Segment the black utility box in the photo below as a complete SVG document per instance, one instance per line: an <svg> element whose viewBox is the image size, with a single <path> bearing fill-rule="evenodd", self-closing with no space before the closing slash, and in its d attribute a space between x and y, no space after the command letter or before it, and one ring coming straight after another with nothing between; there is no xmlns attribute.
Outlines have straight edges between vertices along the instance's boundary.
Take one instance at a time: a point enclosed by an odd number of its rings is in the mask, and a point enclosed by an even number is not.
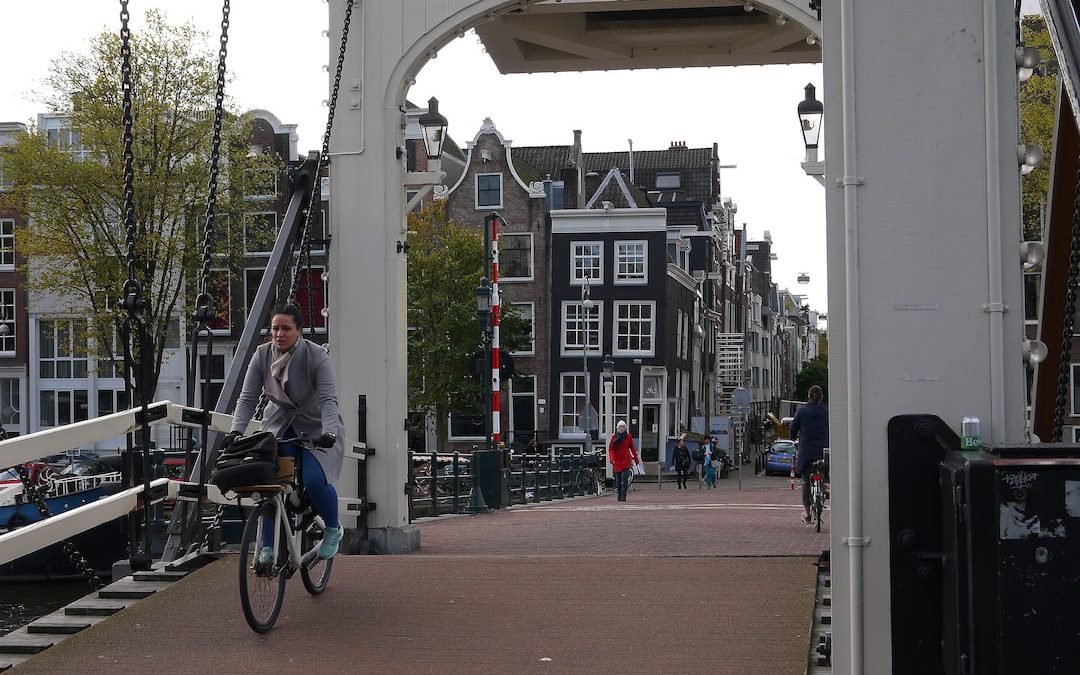
<svg viewBox="0 0 1080 675"><path fill-rule="evenodd" d="M980 451L948 451L940 463L942 634L943 666L949 675L1029 675L1080 673L1080 447L1074 445L1038 444L1013 447L985 447Z"/></svg>
<svg viewBox="0 0 1080 675"><path fill-rule="evenodd" d="M509 505L509 470L504 451L497 449L477 450L473 452L471 461L476 480L488 509L498 509Z"/></svg>

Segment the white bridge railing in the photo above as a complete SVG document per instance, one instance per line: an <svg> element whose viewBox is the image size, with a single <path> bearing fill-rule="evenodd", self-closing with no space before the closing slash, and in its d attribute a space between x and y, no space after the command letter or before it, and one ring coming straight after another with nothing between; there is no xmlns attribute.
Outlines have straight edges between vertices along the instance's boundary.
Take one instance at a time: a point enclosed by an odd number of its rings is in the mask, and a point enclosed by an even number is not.
<svg viewBox="0 0 1080 675"><path fill-rule="evenodd" d="M4 564L134 511L138 508L144 487L140 485L0 535L0 564ZM0 467L14 466L73 448L136 431L142 426L142 408L134 408L93 419L0 441ZM146 420L151 425L161 423L184 427L201 428L203 410L161 401L148 406ZM181 482L163 478L152 480L150 504L177 497ZM211 431L228 433L233 417L212 411L208 426ZM227 502L213 486L208 486L207 497L222 504Z"/></svg>

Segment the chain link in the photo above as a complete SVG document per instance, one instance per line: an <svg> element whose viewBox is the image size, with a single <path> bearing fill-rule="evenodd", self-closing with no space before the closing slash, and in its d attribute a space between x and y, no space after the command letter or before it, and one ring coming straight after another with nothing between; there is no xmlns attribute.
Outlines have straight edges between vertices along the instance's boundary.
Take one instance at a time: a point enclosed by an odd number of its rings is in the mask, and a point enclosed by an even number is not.
<svg viewBox="0 0 1080 675"><path fill-rule="evenodd" d="M79 572L94 590L101 588L104 584L83 556L69 540L62 541L62 549ZM42 491L32 483L28 471L24 465L17 465L15 469L23 486L24 493L29 500L33 502L43 520L53 517L45 501Z"/></svg>
<svg viewBox="0 0 1080 675"><path fill-rule="evenodd" d="M307 323L314 331L313 297L311 292L310 253L311 242L310 235L315 213L321 210L321 175L329 164L329 147L336 107L338 100L354 2L349 0L346 6L342 30L342 36L328 108L328 116L317 169L315 173L297 256L297 261L286 298L295 305L301 271L307 266L309 271L306 277L305 291L307 295Z"/></svg>
<svg viewBox="0 0 1080 675"><path fill-rule="evenodd" d="M1070 383L1070 367L1072 348L1072 337L1074 329L1078 280L1080 276L1080 166L1076 173L1077 188L1074 197L1071 245L1067 277L1065 312L1062 331L1054 416L1052 425L1051 442L1061 442Z"/></svg>
<svg viewBox="0 0 1080 675"><path fill-rule="evenodd" d="M207 293L212 261L212 252L215 234L214 223L216 212L216 199L219 171L221 135L226 77L226 66L230 9L230 0L223 1L219 55L217 73L212 141L210 157L210 169L204 235L203 257L201 270L200 289L203 294Z"/></svg>

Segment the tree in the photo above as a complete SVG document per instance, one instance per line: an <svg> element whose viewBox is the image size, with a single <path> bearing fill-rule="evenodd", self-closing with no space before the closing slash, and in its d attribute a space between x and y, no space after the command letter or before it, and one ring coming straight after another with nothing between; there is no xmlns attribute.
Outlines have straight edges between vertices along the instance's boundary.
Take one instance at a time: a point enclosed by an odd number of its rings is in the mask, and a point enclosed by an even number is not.
<svg viewBox="0 0 1080 675"><path fill-rule="evenodd" d="M447 219L443 202L439 201L421 211L409 214L408 291L409 334L408 343L408 385L410 410L431 414L436 422L438 445L442 447L447 437L446 421L451 412L475 414L482 412L482 387L469 373L470 358L481 348L480 326L477 319L474 289L479 285L483 269L483 235L476 228L457 224ZM502 351L512 351L524 348L530 325L515 311L505 291L501 299L500 338Z"/></svg>
<svg viewBox="0 0 1080 675"><path fill-rule="evenodd" d="M802 369L796 376L796 385L794 395L795 400L807 400L807 392L811 386L816 385L821 387L824 401L828 401L828 369L827 362L819 356L805 363Z"/></svg>
<svg viewBox="0 0 1080 675"><path fill-rule="evenodd" d="M1021 136L1024 143L1041 145L1045 155L1041 164L1022 178L1023 229L1025 240L1039 240L1042 236L1042 216L1048 193L1049 180L1058 88L1058 68L1045 17L1041 15L1030 15L1023 18L1022 31L1025 45L1036 48L1040 51L1045 68L1045 75L1033 76L1019 86Z"/></svg>
<svg viewBox="0 0 1080 675"><path fill-rule="evenodd" d="M54 61L45 81L49 109L68 118L69 128L57 138L36 127L5 150L5 171L15 183L5 200L28 215L28 227L16 233L16 249L26 262L27 286L33 297L48 296L58 311L93 317L87 328L94 355L114 360L124 354L116 333L126 314L117 307L128 272L128 247L124 219L124 168L119 35L106 32L90 39L88 54L66 52ZM146 13L146 29L132 36L133 130L136 278L142 286L146 308L141 315L152 344L151 393L156 387L170 326L175 340L177 318L192 311L201 269L217 66L215 53L206 47L207 36L190 25L170 26L161 13L151 10ZM221 223L240 218L246 186L260 168L277 167L274 157L247 157L250 122L229 113L223 126L217 213ZM214 248L227 253L238 247L234 241ZM238 260L215 260L215 267Z"/></svg>

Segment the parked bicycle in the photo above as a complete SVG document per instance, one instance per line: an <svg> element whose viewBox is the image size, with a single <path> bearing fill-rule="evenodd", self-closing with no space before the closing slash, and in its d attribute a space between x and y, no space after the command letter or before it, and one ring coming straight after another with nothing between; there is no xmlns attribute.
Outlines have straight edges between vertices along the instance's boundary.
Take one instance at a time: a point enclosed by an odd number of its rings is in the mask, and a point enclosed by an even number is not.
<svg viewBox="0 0 1080 675"><path fill-rule="evenodd" d="M824 510L824 502L827 497L825 489L825 477L826 465L824 460L819 460L811 464L808 478L811 482L810 485L810 498L811 518L817 532L821 531L823 508Z"/></svg>
<svg viewBox="0 0 1080 675"><path fill-rule="evenodd" d="M239 584L242 609L248 625L257 633L265 633L273 627L282 609L286 581L299 570L305 589L314 596L325 591L333 565L333 558L323 559L317 555L325 526L323 519L317 515L304 490L301 463L281 455L279 476L286 474L274 484L249 486L233 489L239 496L251 498L257 502L247 518L240 545ZM278 439L278 446L289 442L310 450L317 450L308 439ZM274 534L271 541L264 540L264 530L272 530ZM269 556L261 554L265 546L273 553ZM262 527L267 518L267 528ZM286 467L293 465L292 472Z"/></svg>

